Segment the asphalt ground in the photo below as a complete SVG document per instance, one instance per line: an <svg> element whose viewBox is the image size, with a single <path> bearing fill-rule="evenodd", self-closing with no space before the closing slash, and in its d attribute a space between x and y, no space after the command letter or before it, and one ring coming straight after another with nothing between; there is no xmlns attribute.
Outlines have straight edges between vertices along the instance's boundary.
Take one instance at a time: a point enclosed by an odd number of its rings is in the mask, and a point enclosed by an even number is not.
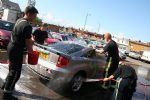
<svg viewBox="0 0 150 100"><path fill-rule="evenodd" d="M17 83L15 92L14 93L14 97L15 95L18 99L19 100L110 100L113 96L113 92L110 90L105 90L101 88L99 82L89 83L85 83L81 90L77 93L72 93L68 91L63 91L63 88L56 88L58 87L54 85L56 84L48 85L47 85L49 82L45 80L40 78L35 74L25 65L24 65L22 70L22 74L20 79ZM127 57L127 59L135 69L138 75L137 90L134 94L133 99L134 100L144 100L145 96L144 90L144 86L139 83L140 82L144 83L145 84L150 84L150 64L148 63L146 63L136 60ZM0 64L0 86L2 85L6 76L8 72L8 65L6 64ZM0 62L7 62L7 55L5 50L0 50ZM150 87L147 87L146 94L146 100L150 100ZM0 90L0 100L4 100L2 98L2 90Z"/></svg>

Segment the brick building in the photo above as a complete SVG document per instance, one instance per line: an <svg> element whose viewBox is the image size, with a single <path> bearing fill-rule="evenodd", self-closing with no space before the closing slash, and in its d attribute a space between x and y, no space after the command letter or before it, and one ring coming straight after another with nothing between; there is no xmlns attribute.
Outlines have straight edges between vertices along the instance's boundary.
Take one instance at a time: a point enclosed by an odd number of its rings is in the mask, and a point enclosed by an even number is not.
<svg viewBox="0 0 150 100"><path fill-rule="evenodd" d="M92 32L85 31L78 29L76 29L72 27L64 27L51 24L50 23L48 29L54 32L62 32L69 33L73 33L77 35L79 37L90 39L90 38L93 39L98 40L102 38L103 36L104 35L94 33Z"/></svg>
<svg viewBox="0 0 150 100"><path fill-rule="evenodd" d="M131 51L135 51L138 52L150 49L150 45L140 42L133 41L129 41L129 47Z"/></svg>
<svg viewBox="0 0 150 100"><path fill-rule="evenodd" d="M49 24L48 27L49 30L55 32L60 32L60 29L64 28L62 26L52 25L54 24Z"/></svg>

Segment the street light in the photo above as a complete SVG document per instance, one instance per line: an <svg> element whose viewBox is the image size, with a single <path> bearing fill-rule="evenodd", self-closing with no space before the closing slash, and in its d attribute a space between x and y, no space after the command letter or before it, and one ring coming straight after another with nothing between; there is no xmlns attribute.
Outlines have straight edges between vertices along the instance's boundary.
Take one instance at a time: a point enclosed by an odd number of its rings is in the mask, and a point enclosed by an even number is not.
<svg viewBox="0 0 150 100"><path fill-rule="evenodd" d="M99 33L101 26L101 24L99 24L97 34Z"/></svg>
<svg viewBox="0 0 150 100"><path fill-rule="evenodd" d="M85 30L86 25L88 17L89 16L91 16L91 14L87 13L85 20L84 27L83 31L84 30Z"/></svg>
<svg viewBox="0 0 150 100"><path fill-rule="evenodd" d="M35 6L36 2L36 0L28 0L28 4L26 5L31 6Z"/></svg>

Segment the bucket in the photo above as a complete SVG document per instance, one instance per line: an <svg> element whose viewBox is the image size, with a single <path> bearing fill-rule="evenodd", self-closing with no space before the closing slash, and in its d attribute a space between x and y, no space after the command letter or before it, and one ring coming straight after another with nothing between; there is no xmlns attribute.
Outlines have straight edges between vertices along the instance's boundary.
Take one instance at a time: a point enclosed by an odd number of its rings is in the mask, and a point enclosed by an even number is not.
<svg viewBox="0 0 150 100"><path fill-rule="evenodd" d="M33 51L33 53L28 53L28 64L35 65L38 63L39 53L38 51Z"/></svg>

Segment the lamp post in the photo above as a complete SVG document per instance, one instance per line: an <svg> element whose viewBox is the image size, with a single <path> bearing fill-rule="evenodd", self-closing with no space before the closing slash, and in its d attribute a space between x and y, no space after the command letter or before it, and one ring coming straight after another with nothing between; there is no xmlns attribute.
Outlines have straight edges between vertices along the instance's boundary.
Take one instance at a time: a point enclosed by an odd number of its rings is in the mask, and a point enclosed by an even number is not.
<svg viewBox="0 0 150 100"><path fill-rule="evenodd" d="M28 4L26 5L31 6L35 6L36 2L36 0L28 0Z"/></svg>
<svg viewBox="0 0 150 100"><path fill-rule="evenodd" d="M87 22L88 16L92 15L88 13L87 14L85 20L84 26L83 30L85 30Z"/></svg>
<svg viewBox="0 0 150 100"><path fill-rule="evenodd" d="M99 33L101 26L101 24L99 24L97 34Z"/></svg>

